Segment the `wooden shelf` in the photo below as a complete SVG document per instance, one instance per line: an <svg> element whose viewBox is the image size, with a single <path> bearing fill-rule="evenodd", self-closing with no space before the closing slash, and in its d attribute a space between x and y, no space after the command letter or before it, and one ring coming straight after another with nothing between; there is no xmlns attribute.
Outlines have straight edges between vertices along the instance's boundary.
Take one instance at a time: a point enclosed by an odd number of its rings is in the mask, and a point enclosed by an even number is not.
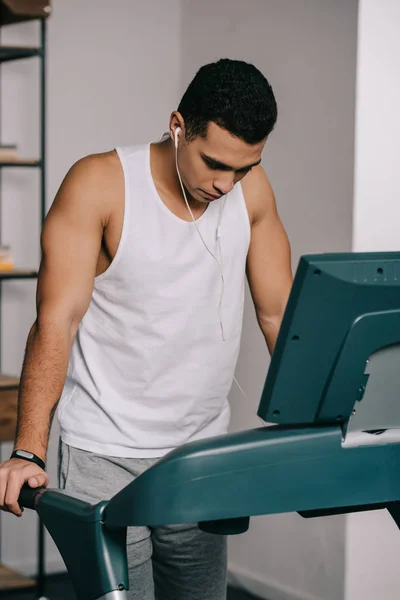
<svg viewBox="0 0 400 600"><path fill-rule="evenodd" d="M11 160L13 161L7 160L9 161L0 160L0 168L13 167L28 167L33 168L42 167L43 165L42 161L37 159L20 159L16 160Z"/></svg>
<svg viewBox="0 0 400 600"><path fill-rule="evenodd" d="M7 442L13 442L15 438L17 419L18 389L19 385L19 378L14 376L6 375L0 373L0 443Z"/></svg>
<svg viewBox="0 0 400 600"><path fill-rule="evenodd" d="M22 588L30 588L36 586L35 580L31 579L16 572L0 564L0 591L6 590L10 590Z"/></svg>
<svg viewBox="0 0 400 600"><path fill-rule="evenodd" d="M36 56L41 56L42 52L40 48L34 47L30 47L10 46L0 45L0 62L5 62L19 60L28 58Z"/></svg>
<svg viewBox="0 0 400 600"><path fill-rule="evenodd" d="M5 375L7 374L0 373L0 393L2 390L9 389L14 389L18 387L19 385L19 378L15 376Z"/></svg>
<svg viewBox="0 0 400 600"><path fill-rule="evenodd" d="M42 0L0 0L0 26L15 23L23 22L38 19L44 19L50 17L51 11L50 0L46 1Z"/></svg>
<svg viewBox="0 0 400 600"><path fill-rule="evenodd" d="M33 279L37 278L38 274L35 270L22 269L2 270L0 268L0 280L24 279Z"/></svg>

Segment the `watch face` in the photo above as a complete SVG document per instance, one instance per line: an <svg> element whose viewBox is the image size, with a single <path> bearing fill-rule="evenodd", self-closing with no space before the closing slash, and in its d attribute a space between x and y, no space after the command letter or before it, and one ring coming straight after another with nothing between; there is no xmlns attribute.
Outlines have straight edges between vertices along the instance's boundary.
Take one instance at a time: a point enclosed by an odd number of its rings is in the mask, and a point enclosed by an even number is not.
<svg viewBox="0 0 400 600"><path fill-rule="evenodd" d="M29 452L23 450L19 450L15 453L22 457L26 458L31 459L33 458L33 454Z"/></svg>

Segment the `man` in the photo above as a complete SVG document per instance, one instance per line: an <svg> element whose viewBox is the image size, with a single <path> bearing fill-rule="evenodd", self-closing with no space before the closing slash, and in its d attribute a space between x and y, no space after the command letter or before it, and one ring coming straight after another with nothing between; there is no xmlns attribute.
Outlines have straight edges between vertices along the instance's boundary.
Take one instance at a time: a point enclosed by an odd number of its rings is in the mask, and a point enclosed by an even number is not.
<svg viewBox="0 0 400 600"><path fill-rule="evenodd" d="M289 242L280 221L270 183L260 164L262 151L277 118L276 102L270 84L253 65L226 59L201 67L170 119L169 132L161 142L131 147L83 158L70 169L47 216L42 235L43 254L38 281L37 318L29 334L20 387L18 428L13 455L0 466L0 507L21 516L17 501L20 488L26 480L32 487L49 483L44 468L50 425L60 397L58 415L61 431L59 476L61 488L95 501L109 498L174 448L186 442L226 433L229 421L228 393L232 382L240 344L244 298L244 280L247 276L259 324L272 353L292 283ZM143 600L222 600L226 593L226 537L203 533L194 523L164 527L130 529L127 536L131 598ZM20 457L20 450L34 454L33 463Z"/></svg>

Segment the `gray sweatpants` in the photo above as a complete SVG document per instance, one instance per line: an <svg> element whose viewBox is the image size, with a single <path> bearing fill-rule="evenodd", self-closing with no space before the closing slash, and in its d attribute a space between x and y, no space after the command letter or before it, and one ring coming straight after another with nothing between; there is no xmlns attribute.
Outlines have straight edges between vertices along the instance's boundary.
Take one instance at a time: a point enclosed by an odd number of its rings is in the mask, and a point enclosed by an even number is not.
<svg viewBox="0 0 400 600"><path fill-rule="evenodd" d="M129 573L129 600L225 600L227 583L227 536L212 535L201 531L196 523L150 527L129 527L127 537L127 550ZM71 447L60 441L59 452L59 487L69 493L85 496L91 503L109 499L157 461L159 459L149 458L141 459L108 457Z"/></svg>

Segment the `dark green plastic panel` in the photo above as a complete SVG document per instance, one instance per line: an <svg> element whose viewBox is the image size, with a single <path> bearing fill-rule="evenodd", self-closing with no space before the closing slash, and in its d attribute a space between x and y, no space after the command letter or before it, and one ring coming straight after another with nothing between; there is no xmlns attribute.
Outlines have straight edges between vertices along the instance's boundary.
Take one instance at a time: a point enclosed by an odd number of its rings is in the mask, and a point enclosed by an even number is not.
<svg viewBox="0 0 400 600"><path fill-rule="evenodd" d="M106 523L113 526L171 524L229 519L256 515L385 502L400 499L400 444L346 449L341 448L342 431L339 425L329 426L291 427L275 426L221 436L188 444L170 453L117 494L109 503L105 512Z"/></svg>
<svg viewBox="0 0 400 600"><path fill-rule="evenodd" d="M109 529L104 526L103 515L107 502L103 502L93 505L56 490L50 490L42 493L36 507L37 511L57 546L63 558L73 583L78 600L95 600L110 592L120 589L128 589L129 585L126 549L126 528Z"/></svg>
<svg viewBox="0 0 400 600"><path fill-rule="evenodd" d="M388 344L400 343L400 252L384 253L350 253L303 256L300 261L266 380L259 407L258 413L265 421L286 424L299 424L322 423L347 420L362 384L366 360L371 353ZM341 357L342 351L347 359Z"/></svg>

